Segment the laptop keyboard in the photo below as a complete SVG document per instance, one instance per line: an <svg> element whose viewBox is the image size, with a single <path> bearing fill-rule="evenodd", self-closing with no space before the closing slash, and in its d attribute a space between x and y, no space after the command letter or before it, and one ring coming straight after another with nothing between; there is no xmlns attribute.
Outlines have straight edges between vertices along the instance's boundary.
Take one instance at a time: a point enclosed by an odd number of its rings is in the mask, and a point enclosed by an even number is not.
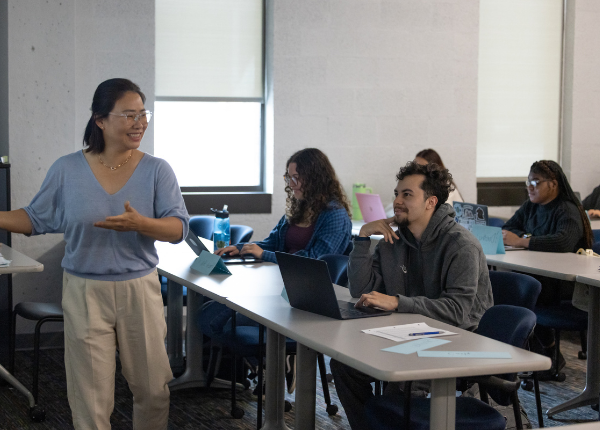
<svg viewBox="0 0 600 430"><path fill-rule="evenodd" d="M364 316L365 313L361 311L353 309L341 308L340 307L340 312L342 317L345 318L360 317Z"/></svg>

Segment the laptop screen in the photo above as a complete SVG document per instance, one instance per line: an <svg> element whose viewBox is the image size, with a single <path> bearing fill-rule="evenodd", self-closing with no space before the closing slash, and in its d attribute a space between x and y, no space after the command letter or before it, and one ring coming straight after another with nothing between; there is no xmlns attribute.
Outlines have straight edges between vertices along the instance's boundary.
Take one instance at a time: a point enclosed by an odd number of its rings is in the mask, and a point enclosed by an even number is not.
<svg viewBox="0 0 600 430"><path fill-rule="evenodd" d="M455 219L455 221L469 230L474 224L488 226L488 206L483 205L453 201L453 207L456 213Z"/></svg>

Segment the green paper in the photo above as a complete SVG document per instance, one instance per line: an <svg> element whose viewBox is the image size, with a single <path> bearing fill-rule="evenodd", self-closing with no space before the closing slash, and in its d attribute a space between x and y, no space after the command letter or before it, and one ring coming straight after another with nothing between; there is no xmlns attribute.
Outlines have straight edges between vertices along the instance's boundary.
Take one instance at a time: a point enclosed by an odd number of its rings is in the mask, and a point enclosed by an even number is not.
<svg viewBox="0 0 600 430"><path fill-rule="evenodd" d="M220 256L212 254L206 251L202 251L198 257L194 261L191 266L191 268L205 275L216 274L230 274L232 273L228 270Z"/></svg>

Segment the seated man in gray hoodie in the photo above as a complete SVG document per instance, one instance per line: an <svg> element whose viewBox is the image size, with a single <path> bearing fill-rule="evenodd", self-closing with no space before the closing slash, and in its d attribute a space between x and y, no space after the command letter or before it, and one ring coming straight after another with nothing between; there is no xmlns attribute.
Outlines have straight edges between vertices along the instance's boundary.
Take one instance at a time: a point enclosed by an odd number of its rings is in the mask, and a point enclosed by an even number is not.
<svg viewBox="0 0 600 430"><path fill-rule="evenodd" d="M354 248L350 255L348 271L350 291L353 297L361 297L355 305L374 307L405 313L417 313L468 330L475 330L483 313L494 304L486 259L479 242L470 232L455 222L453 208L445 204L452 186L452 177L449 171L434 164L422 165L410 162L398 172L394 204L394 217L365 224L354 242ZM364 405L373 394L371 384L373 378L332 359L331 368L337 392L353 430L366 429L370 427L364 416ZM370 236L376 234L385 236L370 254ZM390 225L393 221L400 227L395 232Z"/></svg>

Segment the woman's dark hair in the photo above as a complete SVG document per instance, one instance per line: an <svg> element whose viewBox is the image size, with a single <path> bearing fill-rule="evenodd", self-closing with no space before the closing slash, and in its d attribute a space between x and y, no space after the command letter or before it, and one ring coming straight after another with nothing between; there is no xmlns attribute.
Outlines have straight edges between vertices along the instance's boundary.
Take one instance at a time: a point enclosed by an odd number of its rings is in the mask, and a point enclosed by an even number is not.
<svg viewBox="0 0 600 430"><path fill-rule="evenodd" d="M290 163L296 163L296 168L302 187L303 199L299 200L294 197L292 189L288 185L284 188L287 194L286 205L286 214L289 224L295 224L305 222L314 223L322 211L326 210L330 203L334 202L339 207L345 209L349 216L351 212L346 195L327 156L317 148L306 148L295 153L286 162L286 173Z"/></svg>
<svg viewBox="0 0 600 430"><path fill-rule="evenodd" d="M95 120L107 117L109 113L114 107L116 102L127 92L134 92L140 95L143 103L145 103L145 96L139 86L127 79L119 78L114 78L102 82L97 88L94 94L91 109L91 116L85 130L83 140L83 145L88 147L86 152L101 153L105 150L105 143L102 130L97 125Z"/></svg>
<svg viewBox="0 0 600 430"><path fill-rule="evenodd" d="M429 163L437 164L442 169L446 169L446 168L439 154L435 150L431 149L425 149L416 154L415 158L419 157L425 159ZM450 191L454 191L456 185L454 181L452 180L453 189Z"/></svg>
<svg viewBox="0 0 600 430"><path fill-rule="evenodd" d="M431 149L425 149L416 154L415 158L419 157L424 159L429 163L434 163L441 167L443 169L445 169L445 166L440 156L435 150Z"/></svg>
<svg viewBox="0 0 600 430"><path fill-rule="evenodd" d="M586 244L586 248L591 248L594 241L590 223L581 203L573 191L569 183L567 178L559 164L550 160L541 160L533 163L530 170L531 172L539 175L548 180L556 180L559 187L559 195L558 197L575 204L578 209L584 229L584 236Z"/></svg>
<svg viewBox="0 0 600 430"><path fill-rule="evenodd" d="M452 175L448 170L435 163L430 163L426 165L421 165L413 161L411 161L401 168L396 177L398 181L403 180L405 177L415 175L422 175L425 177L421 185L424 192L425 200L432 196L437 196L436 210L447 201L449 194L453 189L452 183Z"/></svg>

